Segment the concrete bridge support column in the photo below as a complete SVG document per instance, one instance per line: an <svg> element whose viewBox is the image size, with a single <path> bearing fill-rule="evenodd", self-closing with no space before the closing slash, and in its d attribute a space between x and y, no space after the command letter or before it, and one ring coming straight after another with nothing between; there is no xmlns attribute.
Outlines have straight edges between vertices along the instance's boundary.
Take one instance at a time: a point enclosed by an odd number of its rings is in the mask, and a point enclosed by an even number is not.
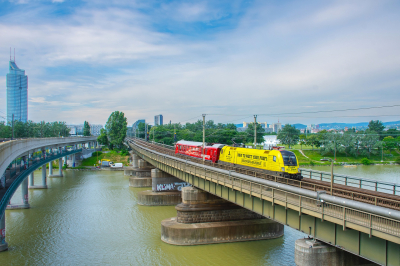
<svg viewBox="0 0 400 266"><path fill-rule="evenodd" d="M137 171L139 167L139 163L138 162L140 158L138 155L134 154L132 154L131 157L131 167L128 167L124 169L124 175L132 176L135 175L136 169Z"/></svg>
<svg viewBox="0 0 400 266"><path fill-rule="evenodd" d="M23 204L12 205L9 203L6 208L7 210L20 209L26 209L30 208L29 200L28 187L28 177L22 181L21 185L22 203Z"/></svg>
<svg viewBox="0 0 400 266"><path fill-rule="evenodd" d="M60 158L59 161L59 175L58 173L59 177L62 177L63 176L62 169L63 165L62 162L62 158Z"/></svg>
<svg viewBox="0 0 400 266"><path fill-rule="evenodd" d="M33 187L34 185L34 173L32 172L29 176L29 188Z"/></svg>
<svg viewBox="0 0 400 266"><path fill-rule="evenodd" d="M337 266L356 266L367 265L371 266L376 264L350 253L335 247L324 243L319 241L315 241L309 238L299 239L295 241L295 264L298 266L318 266L322 265Z"/></svg>
<svg viewBox="0 0 400 266"><path fill-rule="evenodd" d="M157 206L167 206L176 205L182 202L181 197L181 191L182 187L190 186L191 185L169 174L158 169L151 169L152 185L152 190L140 191L138 194L138 205Z"/></svg>
<svg viewBox="0 0 400 266"><path fill-rule="evenodd" d="M129 178L129 182L131 187L151 187L152 185L151 170L155 167L153 166L147 162L139 158L138 163L138 168L133 170L133 176Z"/></svg>
<svg viewBox="0 0 400 266"><path fill-rule="evenodd" d="M283 236L284 230L284 226L241 207L199 189L192 187L184 187L182 190L182 202L175 207L177 211L177 217L166 219L161 222L161 240L169 244L178 245L194 245L244 241L272 239Z"/></svg>
<svg viewBox="0 0 400 266"><path fill-rule="evenodd" d="M53 174L53 161L49 162L49 176L52 176Z"/></svg>
<svg viewBox="0 0 400 266"><path fill-rule="evenodd" d="M8 249L8 245L6 241L5 240L5 222L5 213L3 213L2 218L0 220L0 252Z"/></svg>

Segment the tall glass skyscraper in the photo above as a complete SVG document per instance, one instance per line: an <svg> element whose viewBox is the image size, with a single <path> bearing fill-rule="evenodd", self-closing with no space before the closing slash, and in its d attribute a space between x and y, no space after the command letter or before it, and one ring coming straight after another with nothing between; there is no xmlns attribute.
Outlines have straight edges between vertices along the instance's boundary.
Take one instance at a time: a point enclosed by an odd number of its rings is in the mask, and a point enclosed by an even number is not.
<svg viewBox="0 0 400 266"><path fill-rule="evenodd" d="M6 76L7 90L7 122L11 123L14 115L14 121L27 122L28 118L28 78L25 74L25 70L19 69L15 62L15 61L10 60L9 65L9 72Z"/></svg>

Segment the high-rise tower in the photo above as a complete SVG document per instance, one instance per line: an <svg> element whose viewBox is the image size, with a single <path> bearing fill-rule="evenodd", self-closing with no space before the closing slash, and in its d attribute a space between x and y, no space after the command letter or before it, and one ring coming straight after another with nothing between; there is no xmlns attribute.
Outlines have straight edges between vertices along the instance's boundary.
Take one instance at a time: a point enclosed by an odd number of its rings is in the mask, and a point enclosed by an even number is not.
<svg viewBox="0 0 400 266"><path fill-rule="evenodd" d="M19 69L15 62L15 56L13 61L10 57L9 66L9 72L6 76L7 92L7 122L11 123L14 115L14 121L27 122L28 118L28 78L25 74L25 70Z"/></svg>

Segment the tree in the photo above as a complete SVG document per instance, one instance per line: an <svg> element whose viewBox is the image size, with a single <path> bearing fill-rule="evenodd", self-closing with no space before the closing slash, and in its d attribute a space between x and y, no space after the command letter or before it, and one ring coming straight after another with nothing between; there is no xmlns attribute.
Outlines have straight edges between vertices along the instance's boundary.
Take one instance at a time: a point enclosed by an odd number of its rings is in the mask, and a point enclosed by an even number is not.
<svg viewBox="0 0 400 266"><path fill-rule="evenodd" d="M336 153L339 152L344 152L344 148L341 144L342 135L338 133L334 132L328 132L330 133L325 133L324 137L325 137L323 141L322 140L323 146L321 149L321 153L324 154L331 152L332 152L334 156L334 160L336 161Z"/></svg>
<svg viewBox="0 0 400 266"><path fill-rule="evenodd" d="M376 132L379 135L381 140L383 139L382 134L383 130L385 127L381 121L377 120L371 120L368 125L369 132L370 131Z"/></svg>
<svg viewBox="0 0 400 266"><path fill-rule="evenodd" d="M389 153L391 153L391 150L396 148L397 146L397 140L391 136L390 136L383 138L383 147L388 150L389 150Z"/></svg>
<svg viewBox="0 0 400 266"><path fill-rule="evenodd" d="M85 136L91 136L90 130L90 126L88 122L86 121L84 121L83 134Z"/></svg>
<svg viewBox="0 0 400 266"><path fill-rule="evenodd" d="M127 120L123 112L115 111L109 116L109 117L107 122L105 126L106 134L107 132L108 144L110 149L122 149L123 147L123 142L126 136L127 128Z"/></svg>
<svg viewBox="0 0 400 266"><path fill-rule="evenodd" d="M289 150L291 146L292 145L298 143L300 131L295 128L295 127L288 124L286 124L278 134L277 139L280 140L281 143L289 145Z"/></svg>
<svg viewBox="0 0 400 266"><path fill-rule="evenodd" d="M99 143L99 144L107 146L109 145L107 134L106 130L102 128L101 130L100 128L100 134L97 139L97 140Z"/></svg>
<svg viewBox="0 0 400 266"><path fill-rule="evenodd" d="M307 144L306 139L306 135L304 134L302 134L299 136L301 148L302 150L302 145L306 145Z"/></svg>
<svg viewBox="0 0 400 266"><path fill-rule="evenodd" d="M247 135L247 137L246 142L253 143L254 141L254 123L250 123L247 128L245 132ZM264 142L264 138L265 132L264 128L262 128L261 124L258 124L257 122L256 131L257 132L256 141L258 143L262 143Z"/></svg>
<svg viewBox="0 0 400 266"><path fill-rule="evenodd" d="M314 150L314 146L316 147L320 147L321 143L319 136L316 134L311 134L307 136L306 141L307 145L312 146L312 150Z"/></svg>
<svg viewBox="0 0 400 266"><path fill-rule="evenodd" d="M391 128L387 130L384 135L387 136L393 136L391 137L396 138L400 135L400 131L394 128Z"/></svg>

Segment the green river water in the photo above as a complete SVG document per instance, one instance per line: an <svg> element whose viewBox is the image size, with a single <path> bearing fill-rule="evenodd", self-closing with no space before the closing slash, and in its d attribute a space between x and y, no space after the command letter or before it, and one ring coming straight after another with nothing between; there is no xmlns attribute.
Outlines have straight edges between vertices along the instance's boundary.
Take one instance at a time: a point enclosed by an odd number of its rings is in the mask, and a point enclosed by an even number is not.
<svg viewBox="0 0 400 266"><path fill-rule="evenodd" d="M161 223L163 219L176 216L175 206L161 207L149 207L137 205L137 192L147 189L137 189L129 187L128 177L124 176L122 171L115 172L105 171L65 171L64 178L48 178L48 190L29 190L30 210L6 210L6 238L10 250L0 253L0 266L7 265L294 265L294 241L307 235L285 226L285 233L283 237L271 240L195 246L174 246L163 243L160 239ZM371 173L370 179L376 172L378 177L391 182L400 182L398 166L362 166L355 168L335 167L335 171L368 178L367 174ZM18 189L11 203L21 203L21 194ZM36 172L35 183L40 184L41 172ZM318 166L318 170L329 171Z"/></svg>

